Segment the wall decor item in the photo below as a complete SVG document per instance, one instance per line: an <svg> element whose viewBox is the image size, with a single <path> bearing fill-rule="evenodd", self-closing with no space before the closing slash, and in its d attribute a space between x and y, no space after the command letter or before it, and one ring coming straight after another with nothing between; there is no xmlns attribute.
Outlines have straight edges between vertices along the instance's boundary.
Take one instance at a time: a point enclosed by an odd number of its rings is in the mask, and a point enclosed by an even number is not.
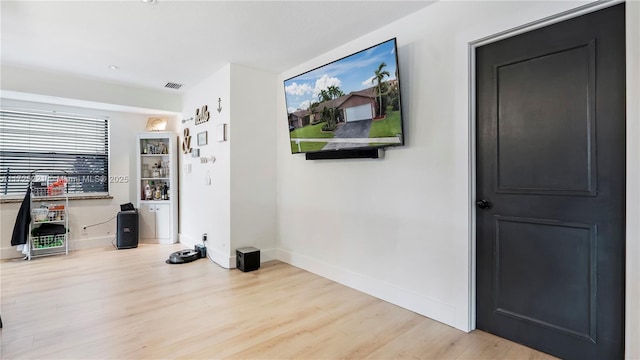
<svg viewBox="0 0 640 360"><path fill-rule="evenodd" d="M191 137L189 134L190 132L188 128L185 128L183 134L184 134L183 138L182 147L183 153L186 154L190 153L192 151L191 144Z"/></svg>
<svg viewBox="0 0 640 360"><path fill-rule="evenodd" d="M227 134L226 127L227 129L227 124L221 124L216 127L216 141L219 142L223 142L227 140Z"/></svg>
<svg viewBox="0 0 640 360"><path fill-rule="evenodd" d="M207 131L204 131L199 133L198 134L197 138L198 146L202 146L207 145Z"/></svg>
<svg viewBox="0 0 640 360"><path fill-rule="evenodd" d="M210 115L208 111L208 107L207 105L203 105L201 109L196 109L195 120L195 124L197 125L202 124L209 121Z"/></svg>
<svg viewBox="0 0 640 360"><path fill-rule="evenodd" d="M214 156L210 156L208 157L200 157L200 162L204 164L205 163L213 163L217 160L216 159Z"/></svg>
<svg viewBox="0 0 640 360"><path fill-rule="evenodd" d="M158 117L149 117L145 128L146 131L164 131L166 128L167 123L167 119L166 118Z"/></svg>
<svg viewBox="0 0 640 360"><path fill-rule="evenodd" d="M194 149L192 149L191 154L193 158L198 158L200 155L200 149L196 148Z"/></svg>
<svg viewBox="0 0 640 360"><path fill-rule="evenodd" d="M217 110L219 114L222 110L221 103L221 98L219 98L218 101L218 106Z"/></svg>
<svg viewBox="0 0 640 360"><path fill-rule="evenodd" d="M182 122L183 124L189 121L193 121L194 119L192 116L191 118L185 119L182 120Z"/></svg>

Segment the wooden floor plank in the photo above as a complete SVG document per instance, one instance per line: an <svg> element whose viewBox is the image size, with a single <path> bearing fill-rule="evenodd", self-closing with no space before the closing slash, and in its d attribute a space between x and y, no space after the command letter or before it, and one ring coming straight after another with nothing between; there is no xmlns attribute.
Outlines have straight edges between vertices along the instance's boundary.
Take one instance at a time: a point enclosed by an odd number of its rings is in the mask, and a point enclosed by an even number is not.
<svg viewBox="0 0 640 360"><path fill-rule="evenodd" d="M180 265L169 265L164 262L170 253L183 247L178 245L141 245L134 250L96 249L76 251L67 256L39 258L31 261L13 260L0 262L1 312L4 328L0 331L1 359L298 359L554 359L547 355L480 331L475 331L468 334L300 269L277 261L262 264L259 270L247 273L224 269L206 259Z"/></svg>

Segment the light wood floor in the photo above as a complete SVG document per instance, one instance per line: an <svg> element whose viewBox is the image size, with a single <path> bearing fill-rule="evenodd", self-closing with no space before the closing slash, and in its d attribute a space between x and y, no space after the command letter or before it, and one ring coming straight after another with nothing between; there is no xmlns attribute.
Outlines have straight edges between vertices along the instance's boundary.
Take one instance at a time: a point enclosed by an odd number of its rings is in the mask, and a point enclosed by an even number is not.
<svg viewBox="0 0 640 360"><path fill-rule="evenodd" d="M138 248L125 250L99 249L76 251L69 255L40 258L29 261L5 261L1 263L1 314L4 326L1 332L1 359L167 359L171 358L202 359L234 358L249 359L517 359L552 359L544 354L480 331L468 334L297 268L277 261L266 263L259 270L247 273L223 269L206 258L184 265L170 265L163 263L170 253L184 247L179 245L142 245Z"/></svg>

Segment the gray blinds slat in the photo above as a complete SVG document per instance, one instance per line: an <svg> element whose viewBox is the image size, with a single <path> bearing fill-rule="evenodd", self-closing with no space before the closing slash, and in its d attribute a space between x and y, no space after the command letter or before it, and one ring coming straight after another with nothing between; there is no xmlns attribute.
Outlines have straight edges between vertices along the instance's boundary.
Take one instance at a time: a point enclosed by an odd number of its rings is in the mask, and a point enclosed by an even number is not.
<svg viewBox="0 0 640 360"><path fill-rule="evenodd" d="M108 120L79 115L79 116L54 113L31 112L23 110L0 109L0 194L7 195L23 194L29 182L29 176L35 170L44 169L59 173L63 171L67 173L69 193L108 193L108 175L109 153Z"/></svg>

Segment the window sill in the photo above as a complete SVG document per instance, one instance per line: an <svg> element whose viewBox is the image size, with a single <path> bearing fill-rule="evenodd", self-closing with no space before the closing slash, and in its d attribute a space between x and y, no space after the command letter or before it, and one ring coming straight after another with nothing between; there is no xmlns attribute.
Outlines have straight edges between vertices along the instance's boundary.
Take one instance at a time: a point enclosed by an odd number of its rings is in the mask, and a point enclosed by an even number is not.
<svg viewBox="0 0 640 360"><path fill-rule="evenodd" d="M80 195L78 196L69 196L69 201L82 200L92 200L109 199L113 199L113 196L109 195ZM0 198L0 203L20 203L23 201L24 197L18 198ZM37 200L40 201L46 201L48 197L38 197ZM60 199L60 197L52 197L52 199Z"/></svg>

